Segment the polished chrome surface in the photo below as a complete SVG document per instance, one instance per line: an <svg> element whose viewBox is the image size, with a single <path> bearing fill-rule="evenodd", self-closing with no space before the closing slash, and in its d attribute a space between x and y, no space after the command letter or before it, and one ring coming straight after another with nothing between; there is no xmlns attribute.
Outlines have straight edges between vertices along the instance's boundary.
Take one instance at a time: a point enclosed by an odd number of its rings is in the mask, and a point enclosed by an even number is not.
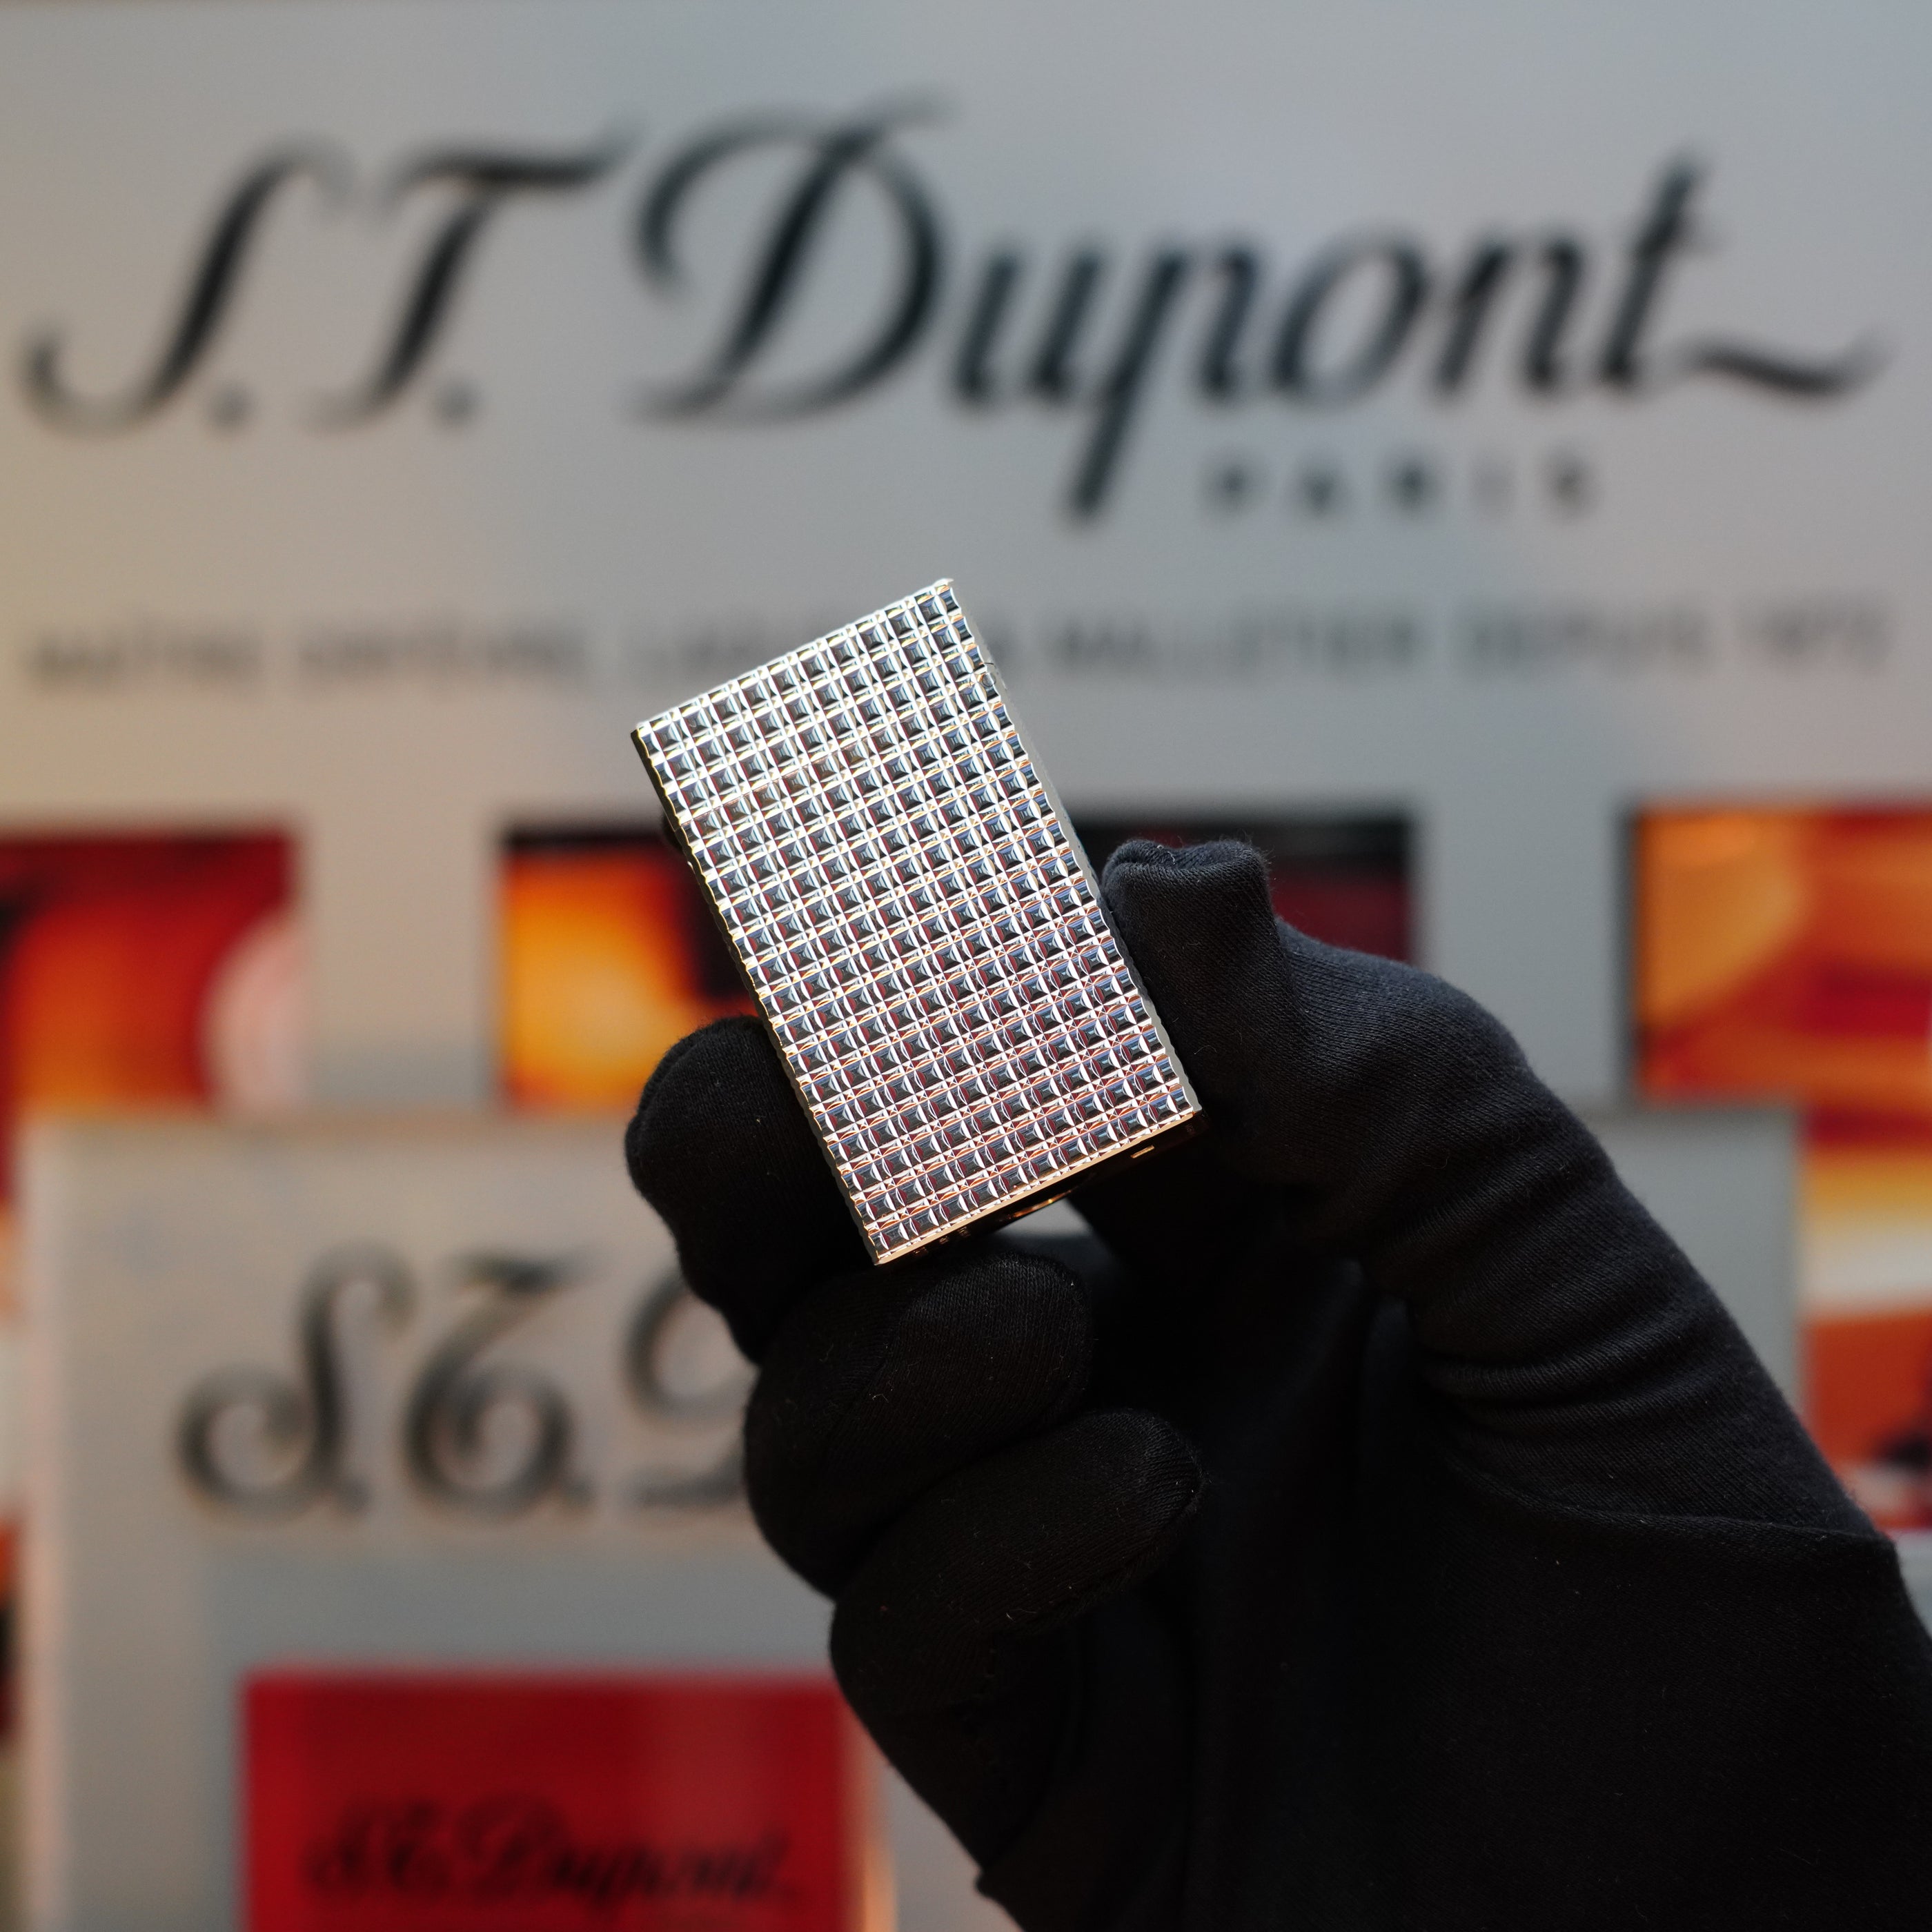
<svg viewBox="0 0 1932 1932"><path fill-rule="evenodd" d="M676 830L738 956L876 1259L887 1261L1066 1186L1083 1171L1193 1120L1198 1107L1156 1018L1108 927L1093 876L1012 720L998 678L948 581L941 582L638 725L634 735Z"/></svg>

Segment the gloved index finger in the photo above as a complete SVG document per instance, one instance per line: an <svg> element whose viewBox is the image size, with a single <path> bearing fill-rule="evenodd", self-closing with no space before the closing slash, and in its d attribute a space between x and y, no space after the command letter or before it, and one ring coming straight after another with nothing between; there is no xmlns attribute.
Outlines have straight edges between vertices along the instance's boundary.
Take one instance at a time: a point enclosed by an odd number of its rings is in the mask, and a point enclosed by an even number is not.
<svg viewBox="0 0 1932 1932"><path fill-rule="evenodd" d="M868 1254L832 1171L763 1026L751 1018L717 1021L674 1046L650 1079L626 1136L626 1156L633 1182L671 1228L686 1277L694 1293L723 1314L742 1352L757 1361L789 1310L818 1282L839 1269L865 1265Z"/></svg>

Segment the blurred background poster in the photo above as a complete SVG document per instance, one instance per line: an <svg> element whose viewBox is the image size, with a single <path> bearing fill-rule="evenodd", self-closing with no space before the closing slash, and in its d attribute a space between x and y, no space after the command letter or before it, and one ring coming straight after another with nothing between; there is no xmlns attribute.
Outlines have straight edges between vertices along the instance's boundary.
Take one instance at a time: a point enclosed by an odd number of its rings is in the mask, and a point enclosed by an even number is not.
<svg viewBox="0 0 1932 1932"><path fill-rule="evenodd" d="M1806 1415L1817 1438L1861 1503L1878 1521L1901 1530L1932 1528L1932 807L1654 808L1640 818L1634 839L1638 1076L1643 1092L1663 1100L1787 1096L1802 1104L1805 1120L1800 1270Z"/></svg>
<svg viewBox="0 0 1932 1932"><path fill-rule="evenodd" d="M291 842L280 832L166 832L142 830L72 836L0 836L0 1409L9 1419L0 1444L0 1591L5 1592L8 1664L0 1699L0 1725L12 1726L11 1617L18 1484L17 1262L13 1128L34 1111L218 1104L247 1113L298 1106L306 1094L308 1040L304 950L295 906Z"/></svg>
<svg viewBox="0 0 1932 1932"><path fill-rule="evenodd" d="M717 1018L754 1008L702 892L680 854L656 823L512 832L502 848L499 946L502 978L500 1070L504 1098L529 1109L629 1107L667 1048L685 1034Z"/></svg>
<svg viewBox="0 0 1932 1932"><path fill-rule="evenodd" d="M476 1923L479 1892L533 1932L558 1932L654 1913L676 1922L758 1924L778 1932L866 1932L890 1912L864 1802L871 1771L869 1747L831 1682L819 1678L686 1676L666 1682L626 1676L513 1676L502 1672L262 1673L250 1682L246 1696L248 1922L266 1932L462 1932ZM370 1802L370 1792L400 1790L410 1796Z"/></svg>
<svg viewBox="0 0 1932 1932"><path fill-rule="evenodd" d="M98 1932L245 1923L248 1713L328 1709L350 1680L485 1669L516 1681L798 1673L819 1655L818 1613L750 1538L726 1455L743 1371L677 1293L663 1232L626 1190L618 1124L670 1043L744 1000L653 814L626 734L632 722L946 572L972 602L1031 737L1096 860L1124 838L1250 837L1269 855L1278 910L1318 935L1438 970L1496 1009L1742 1310L1843 1477L1932 1581L1932 131L1921 109L1932 16L1889 5L1488 0L1470 7L988 0L968 11L674 0L101 5L0 5L0 1267L36 1307L24 1438L0 1340L0 1499L27 1491L28 1854L36 1924ZM414 1314L392 1328L366 1269L338 1310L368 1370L355 1484L316 1486L322 1384L302 1378L310 1270L374 1241L406 1265ZM988 1922L937 1828L887 1780L899 1921L916 1932ZM436 1364L476 1400L453 1490L410 1420ZM232 1370L209 1468L290 1510L236 1509L184 1461L182 1402ZM550 1462L531 1377L564 1394L597 1456ZM114 1724L140 1716L171 1774L123 1785ZM169 1583L166 1615L130 1616L118 1580L133 1549ZM57 1394L98 1405L62 1436ZM870 1880L834 1913L881 1910Z"/></svg>

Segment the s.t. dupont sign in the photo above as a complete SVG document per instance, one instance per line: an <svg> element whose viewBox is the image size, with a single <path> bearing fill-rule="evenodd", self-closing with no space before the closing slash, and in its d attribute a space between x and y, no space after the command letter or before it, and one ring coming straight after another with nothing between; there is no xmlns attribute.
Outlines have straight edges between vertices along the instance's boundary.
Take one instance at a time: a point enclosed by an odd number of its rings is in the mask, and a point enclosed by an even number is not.
<svg viewBox="0 0 1932 1932"><path fill-rule="evenodd" d="M115 809L301 825L316 896L319 1079L330 1094L481 1091L494 1014L487 854L507 825L634 820L644 807L626 725L942 572L966 586L1072 805L1232 817L1371 803L1421 828L1424 958L1499 1009L1571 1094L1603 1096L1619 1078L1619 829L1632 802L1669 794L1913 794L1931 780L1932 570L1919 525L1932 488L1932 370L1918 336L1932 304L1932 136L1914 89L1932 60L1932 13L1859 0L1834 8L1502 0L1472 4L980 0L971 9L748 0L106 6L0 10L0 808L42 820Z"/></svg>
<svg viewBox="0 0 1932 1932"><path fill-rule="evenodd" d="M788 1917L784 1900L831 1885L790 1798L731 1806L732 1749L710 1784L675 1751L651 1773L671 1694L662 1684L599 1694L575 1716L556 1672L818 1665L824 1611L755 1542L737 1483L737 1417L748 1377L718 1324L681 1290L668 1235L628 1186L613 1119L228 1129L177 1120L38 1126L24 1162L38 1417L31 1468L28 1698L34 1713L29 1879L38 1925L112 1924L119 1899L148 1897L161 1926L223 1924L244 1860L228 1837L243 1781L254 1803L256 1927L559 1927L608 1921L584 1888L625 1886L606 1906L677 1905L724 1925L757 1894L750 1924L832 1932L847 1922L827 1906ZM457 1742L433 1678L464 1665L532 1676L502 1713L494 1748ZM257 1686L245 1740L229 1724L248 1680L300 1664L280 1694ZM732 1860L724 1895L689 1882L697 1852ZM405 1680L344 1690L316 1678L404 1666ZM697 1724L764 1723L772 1714L756 1695L748 1710L698 1709ZM606 1753L597 1772L563 1749L572 1730ZM552 1841L532 1863L530 1829Z"/></svg>
<svg viewBox="0 0 1932 1932"><path fill-rule="evenodd" d="M381 321L363 340L326 344L328 367L347 358L360 374L291 404L318 434L368 431L424 390L447 418L476 409L476 379L434 386L440 356L465 307L490 298L488 259L494 231L594 200L608 244L629 271L635 350L586 374L643 429L671 420L781 424L862 406L889 383L925 382L962 412L1048 412L1068 423L1062 506L1076 520L1098 518L1128 482L1136 421L1160 385L1224 418L1265 409L1315 416L1346 410L1399 384L1430 411L1449 411L1484 385L1550 412L1593 392L1652 407L1696 382L1723 382L1768 405L1825 404L1858 391L1883 370L1886 341L1854 286L1834 340L1802 342L1748 308L1716 328L1672 326L1672 296L1723 246L1776 253L1775 233L1719 239L1723 212L1709 160L1690 150L1662 156L1621 212L1596 208L1526 228L1471 204L1446 236L1394 210L1348 208L1336 232L1299 250L1210 214L1193 229L1098 241L1070 232L1044 231L1027 208L998 211L988 234L958 217L944 170L921 146L934 123L971 118L974 103L932 95L830 112L815 104L743 109L649 140L623 134L551 148L499 140L427 140L394 156L363 158L338 140L292 135L240 160L212 194L212 212L159 286L120 292L152 313L156 346L143 364L115 380L84 377L90 318L79 312L34 331L19 347L20 394L38 422L73 436L122 436L198 402L216 422L238 430L256 404L252 383L222 354L224 334L266 273L301 275L298 243L318 220L355 225L372 242L418 206L427 212L392 265ZM701 338L683 369L648 377L655 324L667 308L696 313ZM287 245L272 272L261 259L278 240ZM38 278L58 302L58 271Z"/></svg>

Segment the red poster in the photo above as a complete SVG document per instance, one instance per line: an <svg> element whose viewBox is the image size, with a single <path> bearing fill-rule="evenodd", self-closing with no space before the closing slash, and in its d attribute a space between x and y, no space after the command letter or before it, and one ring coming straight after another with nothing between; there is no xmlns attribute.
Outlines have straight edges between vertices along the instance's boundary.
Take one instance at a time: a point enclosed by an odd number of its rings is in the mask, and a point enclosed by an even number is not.
<svg viewBox="0 0 1932 1932"><path fill-rule="evenodd" d="M1665 1101L1782 1096L1802 1106L1807 1118L1800 1230L1806 1421L1856 1501L1882 1526L1900 1531L1932 1528L1932 806L1661 807L1641 816L1634 844L1637 1075L1645 1094Z"/></svg>
<svg viewBox="0 0 1932 1932"><path fill-rule="evenodd" d="M868 1909L869 1766L860 1736L832 1685L818 1678L287 1672L256 1676L245 1689L245 1859L250 1932L578 1932L578 1928L706 1928L706 1932L862 1932L879 1921Z"/></svg>

